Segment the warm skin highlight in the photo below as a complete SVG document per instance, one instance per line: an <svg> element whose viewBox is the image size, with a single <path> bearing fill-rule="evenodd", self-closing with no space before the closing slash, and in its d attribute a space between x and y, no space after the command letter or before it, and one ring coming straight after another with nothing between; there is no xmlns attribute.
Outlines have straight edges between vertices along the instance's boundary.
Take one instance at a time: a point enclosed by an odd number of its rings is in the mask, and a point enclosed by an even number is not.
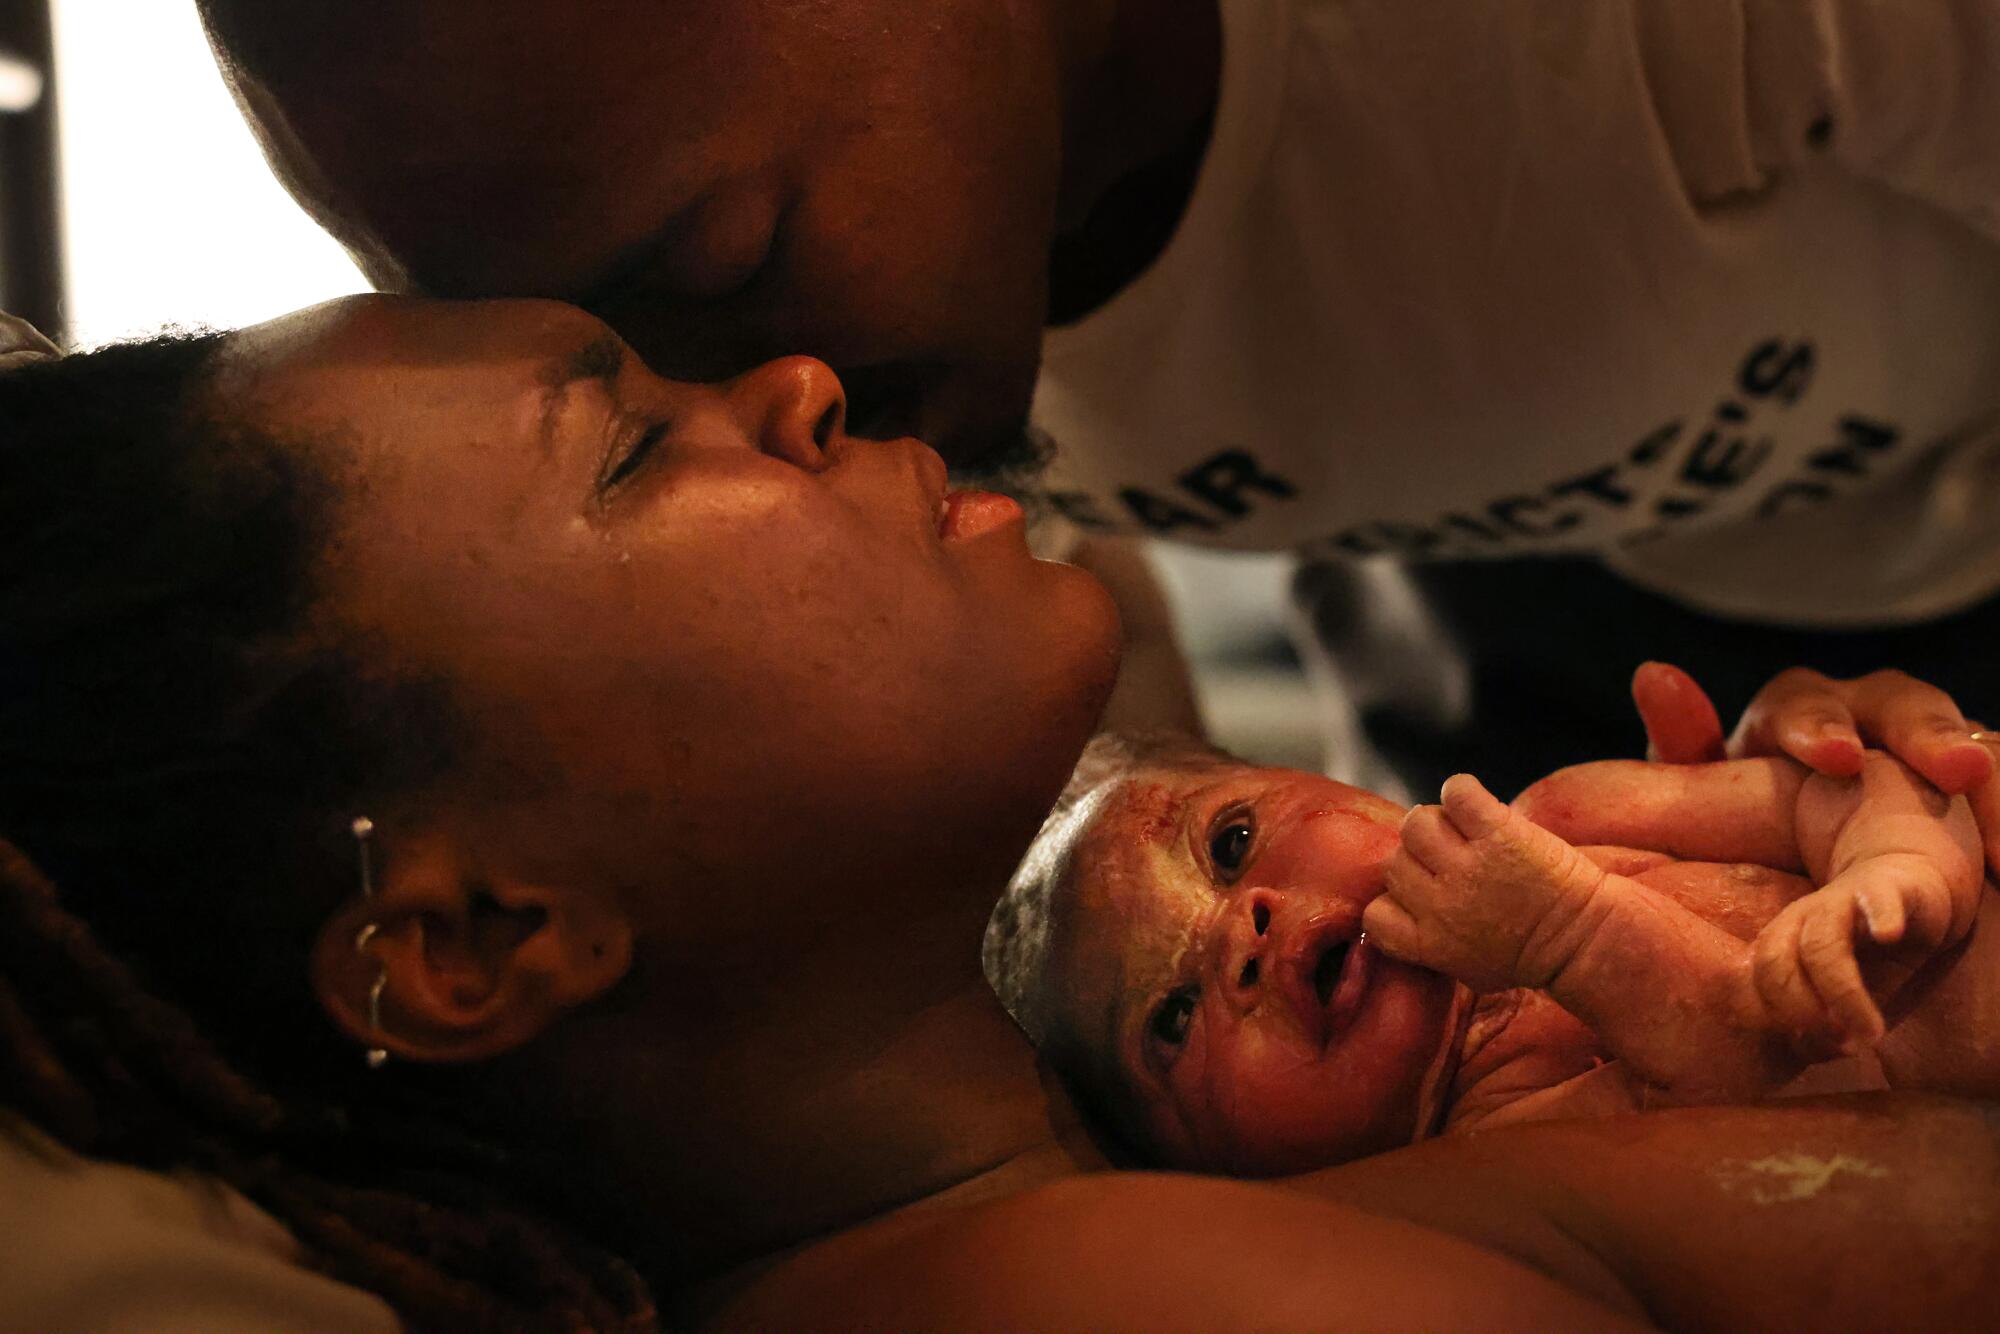
<svg viewBox="0 0 2000 1334"><path fill-rule="evenodd" d="M1070 894L1063 895L1044 993L1060 1019L1056 1041L1063 1050L1094 1053L1092 1083L1120 1107L1135 1112L1143 1146L1167 1161L1266 1175L1407 1144L1419 1134L1425 1079L1452 1031L1455 989L1448 979L1381 958L1370 960L1373 984L1364 1004L1329 1031L1313 976L1317 960L1337 940L1353 940L1365 905L1380 891L1383 864L1394 850L1401 813L1391 802L1314 775L1218 762L1182 772L1140 769L1111 793L1075 852ZM1235 851L1225 831L1242 827L1240 861L1224 862ZM1322 1069L1317 1079L1297 1078L1304 1068Z"/></svg>
<svg viewBox="0 0 2000 1334"><path fill-rule="evenodd" d="M1054 1062L1148 1161L1256 1176L1307 1168L1410 1142L1421 1133L1417 1093L1425 1070L1456 1036L1450 980L1389 964L1389 991L1415 1003L1395 1023L1355 1025L1351 1014L1332 1032L1324 1014L1335 988L1319 983L1317 958L1356 939L1365 906L1379 894L1404 812L1392 803L1317 775L1248 765L1215 752L1148 757L1112 770L1075 804L1083 824L1044 829L1064 844L1047 907L1029 927L1013 904L1029 883L1017 879L988 934L988 976ZM1121 750L1111 738L1099 738L1092 752ZM1038 952L1021 953L1024 926Z"/></svg>
<svg viewBox="0 0 2000 1334"><path fill-rule="evenodd" d="M535 302L458 309L361 299L233 339L212 409L264 427L329 500L299 563L275 564L276 623L350 644L346 685L414 678L445 692L457 744L417 779L361 763L335 797L294 803L335 838L258 860L267 829L227 808L188 856L228 875L185 877L181 936L129 933L113 958L89 938L122 901L78 880L79 922L22 866L8 867L0 1056L34 1077L33 1113L87 1149L215 1173L284 1208L313 1261L389 1296L411 1327L634 1328L654 1323L638 1268L685 1327L1234 1327L1617 1329L1649 1313L1785 1309L1841 1277L1848 1326L1952 1322L1990 1306L1992 1192L1978 1184L1990 1136L1962 1109L1906 1101L1869 1113L1735 1114L1615 1128L1653 1146L1504 1133L1383 1162L1397 1182L1317 1176L1282 1186L1110 1171L985 989L973 948L994 890L1079 751L1112 672L1117 630L1101 590L1076 572L1030 561L1006 502L935 503L936 460L914 443L849 440L824 366L793 361L711 388L660 381L577 311ZM1773 1227L1757 1202L1703 1187L1708 1157L1760 1133L1797 1151L1863 1153L1887 1165ZM308 979L347 1040L325 1081L334 1103L277 1096L206 1048L222 1011L262 1028L273 1052L330 1044L325 1016L264 1008ZM100 512L89 490L51 497L44 517L97 543L124 591L158 592L156 565L123 559L142 531L75 521ZM413 746L410 731L282 710L292 774L362 738ZM121 972L173 958L209 984L180 1011ZM181 693L251 710L264 694L197 660ZM141 512L201 532L203 492L141 486ZM377 899L361 900L346 822L361 811L376 820ZM251 913L291 886L279 863L299 867L297 909L319 948ZM619 1264L501 1205L529 1198L635 1263ZM224 561L180 604L228 609L241 561ZM122 598L68 608L115 646ZM406 1101L483 1133L478 1144L398 1114ZM87 1120L138 1113L149 1132L90 1139ZM971 660L989 673L976 695L930 677ZM1850 1260L1854 1212L1889 1224ZM1664 1183L1683 1185L1665 1237L1655 1207ZM367 1018L377 970L387 971L381 1032ZM379 1041L398 1057L370 1075L359 1053ZM1570 1239L1613 1236L1614 1263ZM94 806L65 812L84 835Z"/></svg>
<svg viewBox="0 0 2000 1334"><path fill-rule="evenodd" d="M715 389L661 381L633 357L590 354L608 332L575 309L540 303L461 309L372 298L325 307L241 338L239 393L263 416L319 426L340 446L328 466L357 505L327 562L337 613L411 669L448 669L478 752L419 808L375 811L387 859L377 913L390 1046L420 1060L503 1055L530 1095L503 1109L528 1132L597 1146L560 1184L629 1233L651 1269L707 1264L828 1226L856 1207L882 1207L972 1163L897 1132L876 1084L840 1084L847 1063L919 1014L978 994L976 964L940 942L974 938L985 905L972 886L996 883L1065 770L1115 669L1116 620L1100 587L1078 571L1029 559L1016 515L958 506L938 530L943 466L916 442L856 443L839 430L839 387L817 362L787 361ZM367 968L346 946L367 907L357 901L327 925L320 983L335 1014L364 1039ZM877 831L884 807L906 813L908 836L886 846ZM814 1091L807 1105L770 1101L774 1079ZM905 960L892 976L862 962L884 948ZM880 977L872 993L830 981L866 972ZM847 1001L837 1015L815 1003L831 987ZM663 1120L678 1128L667 1152L652 1130ZM535 1040L560 1019L561 1040Z"/></svg>
<svg viewBox="0 0 2000 1334"><path fill-rule="evenodd" d="M1100 738L992 921L984 962L998 992L1050 1058L1148 1162L1259 1177L1337 1163L1435 1135L1538 1119L1886 1086L1988 1096L2000 1075L2000 1031L1990 996L2000 957L1974 924L2000 911L1983 885L1972 814L1887 756L1868 754L1858 780L1829 780L1781 758L1680 766L1615 761L1572 767L1534 785L1509 809L1464 775L1446 784L1442 804L1409 811L1322 776ZM1573 847L1542 823L1619 843Z"/></svg>
<svg viewBox="0 0 2000 1334"><path fill-rule="evenodd" d="M361 812L375 820L379 898L336 905L321 926L313 973L324 1005L359 1045L385 1044L405 1063L472 1063L453 1096L514 1154L516 1185L574 1210L667 1286L976 1175L1044 1132L1043 1097L1028 1054L987 996L971 946L998 884L1083 743L1117 666L1117 622L1102 588L1076 569L1032 560L1010 502L946 491L942 460L915 441L857 442L842 430L843 392L822 363L792 358L716 387L663 381L583 311L542 301L475 306L357 297L230 337L207 394L215 413L288 442L324 498L299 639L350 644L355 678L437 682L457 723L452 761L414 788L362 785L316 818L330 832ZM318 850L321 882L354 896L352 841L343 833ZM377 966L389 969L379 1035L367 1016ZM910 1105L958 1109L952 1121L916 1127ZM366 959L352 945L369 920L378 924ZM230 855L227 837L199 846L207 859ZM591 1144L578 1158L546 1146Z"/></svg>

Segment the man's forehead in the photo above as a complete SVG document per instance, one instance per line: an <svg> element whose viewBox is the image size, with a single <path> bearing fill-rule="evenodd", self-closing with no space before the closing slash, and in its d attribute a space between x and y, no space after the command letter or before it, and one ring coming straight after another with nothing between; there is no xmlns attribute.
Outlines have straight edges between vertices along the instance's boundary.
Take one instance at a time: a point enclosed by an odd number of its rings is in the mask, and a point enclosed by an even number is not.
<svg viewBox="0 0 2000 1334"><path fill-rule="evenodd" d="M343 241L372 259L370 270L438 295L574 295L643 245L717 176L745 164L725 160L772 99L759 94L754 44L745 34L747 5L679 2L573 6L509 0L482 5L414 4L274 85L276 106L251 89L247 104L282 172Z"/></svg>

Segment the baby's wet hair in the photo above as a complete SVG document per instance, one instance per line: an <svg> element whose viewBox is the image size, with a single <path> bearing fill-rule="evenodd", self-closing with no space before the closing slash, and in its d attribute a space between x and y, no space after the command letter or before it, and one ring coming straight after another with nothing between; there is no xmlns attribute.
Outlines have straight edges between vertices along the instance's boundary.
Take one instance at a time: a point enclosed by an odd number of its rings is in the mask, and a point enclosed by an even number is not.
<svg viewBox="0 0 2000 1334"><path fill-rule="evenodd" d="M1136 773L1144 769L1235 763L1234 757L1200 739L1178 731L1102 732L1087 745L1069 781L1017 869L989 921L982 946L983 973L1012 1018L1038 1048L1046 1048L1058 1035L1050 1001L1040 985L1050 963L1056 925L1056 897L1069 881L1076 850L1111 795Z"/></svg>

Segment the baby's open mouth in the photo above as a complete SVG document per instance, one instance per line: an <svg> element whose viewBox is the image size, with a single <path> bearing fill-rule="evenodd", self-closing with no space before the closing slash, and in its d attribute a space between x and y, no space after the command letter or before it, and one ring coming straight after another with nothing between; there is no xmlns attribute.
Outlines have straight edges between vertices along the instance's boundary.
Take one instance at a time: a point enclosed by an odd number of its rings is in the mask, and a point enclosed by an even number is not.
<svg viewBox="0 0 2000 1334"><path fill-rule="evenodd" d="M1360 1007L1370 981L1372 950L1365 938L1351 933L1356 927L1351 918L1341 925L1328 924L1322 933L1314 931L1295 960L1288 989L1307 1029L1324 1048L1337 1040Z"/></svg>
<svg viewBox="0 0 2000 1334"><path fill-rule="evenodd" d="M1312 968L1310 976L1317 1001L1321 1007L1326 1006L1332 998L1341 975L1352 942L1343 940L1335 943L1324 951Z"/></svg>

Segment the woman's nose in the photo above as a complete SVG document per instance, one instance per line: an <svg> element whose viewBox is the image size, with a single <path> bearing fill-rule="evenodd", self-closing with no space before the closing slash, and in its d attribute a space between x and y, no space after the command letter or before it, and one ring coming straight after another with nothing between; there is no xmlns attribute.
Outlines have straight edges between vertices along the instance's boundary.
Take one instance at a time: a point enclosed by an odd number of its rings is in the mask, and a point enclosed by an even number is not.
<svg viewBox="0 0 2000 1334"><path fill-rule="evenodd" d="M1257 886L1238 890L1229 910L1224 949L1218 962L1220 971L1217 982L1233 1004L1244 1006L1253 1003L1262 993L1269 967L1270 928L1277 897L1272 891Z"/></svg>
<svg viewBox="0 0 2000 1334"><path fill-rule="evenodd" d="M811 357L793 356L765 363L730 382L725 391L745 430L762 451L812 472L826 467L826 452L842 430L846 399L838 376L824 363Z"/></svg>

